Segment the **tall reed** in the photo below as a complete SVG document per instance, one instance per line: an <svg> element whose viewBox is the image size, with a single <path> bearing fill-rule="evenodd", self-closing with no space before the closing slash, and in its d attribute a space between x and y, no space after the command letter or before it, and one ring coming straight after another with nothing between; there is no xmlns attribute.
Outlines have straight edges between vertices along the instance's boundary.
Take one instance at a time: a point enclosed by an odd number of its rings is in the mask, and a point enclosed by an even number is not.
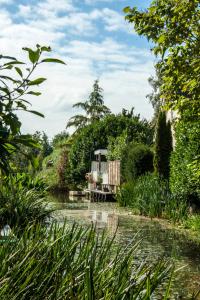
<svg viewBox="0 0 200 300"><path fill-rule="evenodd" d="M168 218L176 222L185 219L187 215L188 211L188 206L186 202L177 198L171 193L169 189L168 182L162 179L155 175L151 174L145 174L147 175L140 176L137 180L125 183L117 195L117 200L121 206L127 206L132 208L135 212L145 216L154 217L161 217Z"/></svg>
<svg viewBox="0 0 200 300"><path fill-rule="evenodd" d="M162 286L161 291L164 299L168 299L169 293L170 279L172 272L172 266L165 262L161 261L151 266L143 262L134 261L134 255L136 250L137 244L131 244L127 247L119 247L115 245L114 239L107 238L105 232L97 234L94 226L84 229L75 224L69 228L66 223L61 228L58 224L54 223L48 229L41 226L30 226L24 233L20 240L13 243L4 243L0 248L0 259L1 263L0 276L0 299L9 300L39 300L43 299L48 300L81 299L95 300L106 299L112 300L133 299L149 299L158 292L158 288Z"/></svg>

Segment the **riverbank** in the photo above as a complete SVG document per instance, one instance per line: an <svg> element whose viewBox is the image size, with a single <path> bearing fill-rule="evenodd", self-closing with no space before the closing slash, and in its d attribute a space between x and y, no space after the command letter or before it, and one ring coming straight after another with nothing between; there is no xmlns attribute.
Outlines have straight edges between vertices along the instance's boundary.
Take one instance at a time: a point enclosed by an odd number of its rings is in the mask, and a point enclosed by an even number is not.
<svg viewBox="0 0 200 300"><path fill-rule="evenodd" d="M181 222L175 223L168 219L153 217L155 218L150 218L150 217L137 214L133 212L128 208L120 207L119 205L119 212L122 208L122 212L124 210L127 212L124 214L134 217L135 219L147 221L151 221L159 223L164 229L172 229L183 235L187 237L187 239L197 243L200 245L200 226L198 229L198 225L200 225L200 215L196 214L197 215L190 215L187 220Z"/></svg>
<svg viewBox="0 0 200 300"><path fill-rule="evenodd" d="M152 263L163 259L174 263L177 270L173 285L176 295L181 295L183 299L189 299L193 291L197 291L200 287L199 285L200 279L200 245L190 238L188 231L178 226L171 223L167 219L151 218L139 215L135 215L129 208L118 207L117 203L97 202L86 202L82 199L77 199L77 201L70 201L67 196L51 199L57 202L57 206L60 207L56 217L59 223L67 222L72 225L75 222L84 227L92 223L95 224L97 231L102 231L105 227L107 232L110 236L116 235L116 242L125 247L133 240L138 244L135 258L137 263L142 262ZM178 299L177 296L171 299Z"/></svg>

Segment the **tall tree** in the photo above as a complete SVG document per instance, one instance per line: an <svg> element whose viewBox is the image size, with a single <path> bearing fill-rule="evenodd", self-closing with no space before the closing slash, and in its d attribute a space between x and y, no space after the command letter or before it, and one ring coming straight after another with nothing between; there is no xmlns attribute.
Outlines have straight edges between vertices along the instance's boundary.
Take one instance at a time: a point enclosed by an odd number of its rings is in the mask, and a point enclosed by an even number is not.
<svg viewBox="0 0 200 300"><path fill-rule="evenodd" d="M200 134L199 120L200 114L200 58L199 54L200 38L200 0L153 0L147 10L143 11L134 8L126 7L124 10L126 14L126 18L130 23L134 23L135 31L140 35L146 36L153 44L153 51L160 59L156 65L162 80L160 88L160 95L164 102L165 108L178 111L179 117L177 124L175 124L175 130L176 146L172 156L171 165L170 184L172 192L183 196L190 200L196 198L200 202L199 182L200 166L198 163L200 155L200 142L199 138Z"/></svg>
<svg viewBox="0 0 200 300"><path fill-rule="evenodd" d="M200 70L200 65L199 50L200 38L199 34L200 30L200 4L199 0L153 0L148 9L144 11L140 11L136 8L126 7L124 10L126 14L126 19L133 24L137 33L145 36L154 43L153 50L156 56L160 55L160 60L157 65L159 71L162 79L161 89L161 95L167 108L178 110L181 116L186 116L190 119L194 117L199 117L200 111L200 82L199 78Z"/></svg>
<svg viewBox="0 0 200 300"><path fill-rule="evenodd" d="M158 116L156 130L155 143L155 147L154 166L155 170L158 175L166 179L169 179L170 169L170 156L173 148L172 147L172 138L170 121L166 122L166 116L165 112L161 111L160 112Z"/></svg>
<svg viewBox="0 0 200 300"><path fill-rule="evenodd" d="M102 96L103 90L99 85L98 79L97 81L96 79L93 86L93 90L89 96L88 100L84 102L79 102L73 105L73 107L77 107L82 109L85 113L84 115L76 115L71 118L67 124L67 128L72 126L76 128L76 130L78 130L95 121L99 121L101 119L106 115L110 113L110 109L106 106L104 105L103 94Z"/></svg>

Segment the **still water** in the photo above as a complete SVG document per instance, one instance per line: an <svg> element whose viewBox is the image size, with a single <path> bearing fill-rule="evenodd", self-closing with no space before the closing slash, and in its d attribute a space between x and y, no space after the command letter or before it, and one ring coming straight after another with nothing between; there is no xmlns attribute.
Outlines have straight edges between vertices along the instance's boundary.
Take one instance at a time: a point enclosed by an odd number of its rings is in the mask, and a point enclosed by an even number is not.
<svg viewBox="0 0 200 300"><path fill-rule="evenodd" d="M152 221L142 217L133 216L128 210L120 208L119 209L115 203L92 203L83 199L69 199L67 196L62 195L58 196L53 196L50 201L56 202L58 209L56 213L56 218L61 222L67 219L71 224L75 221L82 225L86 225L92 222L95 223L98 229L107 228L109 234L113 234L117 231L116 238L119 243L127 244L137 234L137 239L141 240L139 245L136 259L153 262L164 257L175 263L176 269L179 269L175 275L173 291L173 299L191 299L191 295L193 291L196 292L200 289L200 246L189 240L188 237L182 234L175 229L167 228L157 221Z"/></svg>

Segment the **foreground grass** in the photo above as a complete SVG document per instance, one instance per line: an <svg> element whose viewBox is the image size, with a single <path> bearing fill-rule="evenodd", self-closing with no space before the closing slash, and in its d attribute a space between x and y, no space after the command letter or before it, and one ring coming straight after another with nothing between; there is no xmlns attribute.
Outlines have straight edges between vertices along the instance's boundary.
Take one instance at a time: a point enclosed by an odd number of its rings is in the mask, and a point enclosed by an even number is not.
<svg viewBox="0 0 200 300"><path fill-rule="evenodd" d="M170 280L172 273L172 266L164 262L160 262L151 266L144 263L140 264L134 260L135 250L138 244L132 244L125 248L120 248L115 244L114 240L107 237L105 233L101 234L96 233L95 227L91 227L84 229L76 225L69 227L65 224L61 228L57 223L53 223L50 228L30 226L19 240L8 240L0 245L0 259L1 263L0 278L0 299L8 300L13 299L19 300L28 299L32 300L47 299L57 300L70 299L107 299L111 300L134 299L149 299L158 292L159 286L159 296L161 292L164 300L169 298L169 292Z"/></svg>

